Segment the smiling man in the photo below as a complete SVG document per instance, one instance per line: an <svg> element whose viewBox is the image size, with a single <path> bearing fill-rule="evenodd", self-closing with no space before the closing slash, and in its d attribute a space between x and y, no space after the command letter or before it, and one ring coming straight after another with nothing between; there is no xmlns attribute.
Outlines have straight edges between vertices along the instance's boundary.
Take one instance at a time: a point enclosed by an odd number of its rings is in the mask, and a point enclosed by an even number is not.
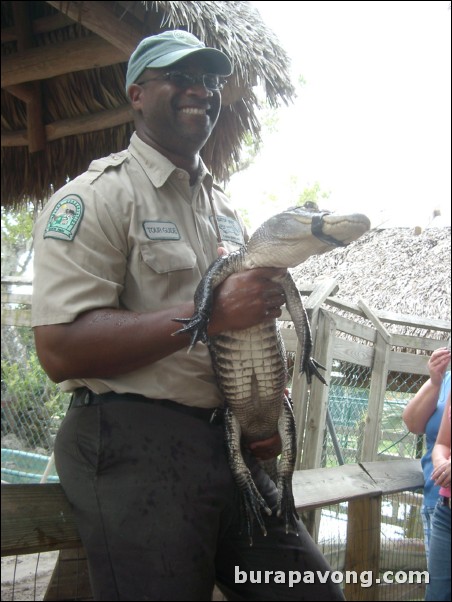
<svg viewBox="0 0 452 602"><path fill-rule="evenodd" d="M201 277L220 251L237 249L247 241L246 229L224 193L215 185L199 154L214 128L221 109L221 89L233 68L227 56L184 31L169 31L144 39L129 59L126 86L137 126L128 149L93 162L87 171L53 195L35 226L35 264L33 318L36 346L43 368L64 390L73 392L71 405L55 441L55 460L61 483L72 505L87 554L94 600L210 600L215 582L234 600L342 600L340 589L330 581L306 584L236 582L235 565L254 571L326 571L330 570L300 521L288 535L281 520L274 515L266 518L267 538L256 532L252 548L246 534L241 532L239 494L229 469L221 421L221 398L206 345L198 344L188 355L189 335L172 336L180 327L172 318L190 317L194 312L193 295ZM281 270L260 268L229 276L216 290L208 334L244 329L281 315L282 287L271 279ZM277 489L261 469L256 458L280 453L278 435L258 443L248 460L253 476L270 508L277 508Z"/></svg>

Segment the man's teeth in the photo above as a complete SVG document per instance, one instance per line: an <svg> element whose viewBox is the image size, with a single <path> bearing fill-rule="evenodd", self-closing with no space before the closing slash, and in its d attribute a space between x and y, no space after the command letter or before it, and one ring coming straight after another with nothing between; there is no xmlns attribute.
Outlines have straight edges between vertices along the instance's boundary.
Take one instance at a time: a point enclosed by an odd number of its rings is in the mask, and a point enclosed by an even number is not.
<svg viewBox="0 0 452 602"><path fill-rule="evenodd" d="M197 108L183 108L182 107L181 112L194 115L204 115L206 114L206 110L205 109Z"/></svg>

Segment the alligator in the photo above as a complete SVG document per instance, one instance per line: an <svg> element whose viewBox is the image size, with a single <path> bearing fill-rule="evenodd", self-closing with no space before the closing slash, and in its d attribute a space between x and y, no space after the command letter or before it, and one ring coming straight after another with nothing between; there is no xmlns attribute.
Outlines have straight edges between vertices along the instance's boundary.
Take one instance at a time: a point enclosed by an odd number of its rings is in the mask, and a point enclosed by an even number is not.
<svg viewBox="0 0 452 602"><path fill-rule="evenodd" d="M313 255L322 254L339 246L344 246L357 239L370 228L369 218L361 214L339 215L326 211L320 211L314 203L307 203L301 207L292 207L270 218L257 229L245 246L214 261L204 275L195 292L195 310L192 318L174 318L185 325L177 333L188 332L191 336L188 352L199 340L208 345L216 378L224 401L225 438L229 462L234 479L241 493L247 531L252 545L252 526L254 517L265 536L266 531L262 513L271 514L271 510L256 487L242 454L241 443L267 439L279 432L283 449L279 460L262 462L263 468L275 482L278 491L277 514L284 520L286 532L295 527L297 518L292 488L292 479L297 451L295 422L291 404L286 394L287 378L286 354L277 321L270 319L245 330L225 332L208 338L207 329L213 301L213 290L231 274L259 267L293 268ZM311 357L312 341L309 321L298 290L289 271L278 279L284 291L286 307L290 314L301 346L300 369L310 384L314 375L326 384L319 370L324 367Z"/></svg>

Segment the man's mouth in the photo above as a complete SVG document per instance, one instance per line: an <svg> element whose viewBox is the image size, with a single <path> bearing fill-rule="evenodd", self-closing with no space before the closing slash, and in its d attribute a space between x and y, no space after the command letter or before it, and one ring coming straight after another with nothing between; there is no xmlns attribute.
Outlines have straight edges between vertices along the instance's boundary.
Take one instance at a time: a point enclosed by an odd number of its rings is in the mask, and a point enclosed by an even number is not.
<svg viewBox="0 0 452 602"><path fill-rule="evenodd" d="M203 116L207 114L207 109L205 108L185 107L180 109L180 112L191 115L198 115Z"/></svg>

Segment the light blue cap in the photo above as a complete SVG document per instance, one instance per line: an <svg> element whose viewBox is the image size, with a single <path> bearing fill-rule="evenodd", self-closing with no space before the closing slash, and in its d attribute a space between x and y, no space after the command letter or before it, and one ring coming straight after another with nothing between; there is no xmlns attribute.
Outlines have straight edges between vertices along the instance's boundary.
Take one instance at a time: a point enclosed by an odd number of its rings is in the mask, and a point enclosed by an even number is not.
<svg viewBox="0 0 452 602"><path fill-rule="evenodd" d="M232 74L232 66L228 57L219 50L208 47L195 36L185 30L170 30L156 35L150 36L142 40L129 59L126 77L126 92L132 83L136 82L143 71L148 68L159 68L168 67L190 55L196 54L206 60L210 72L225 76Z"/></svg>

